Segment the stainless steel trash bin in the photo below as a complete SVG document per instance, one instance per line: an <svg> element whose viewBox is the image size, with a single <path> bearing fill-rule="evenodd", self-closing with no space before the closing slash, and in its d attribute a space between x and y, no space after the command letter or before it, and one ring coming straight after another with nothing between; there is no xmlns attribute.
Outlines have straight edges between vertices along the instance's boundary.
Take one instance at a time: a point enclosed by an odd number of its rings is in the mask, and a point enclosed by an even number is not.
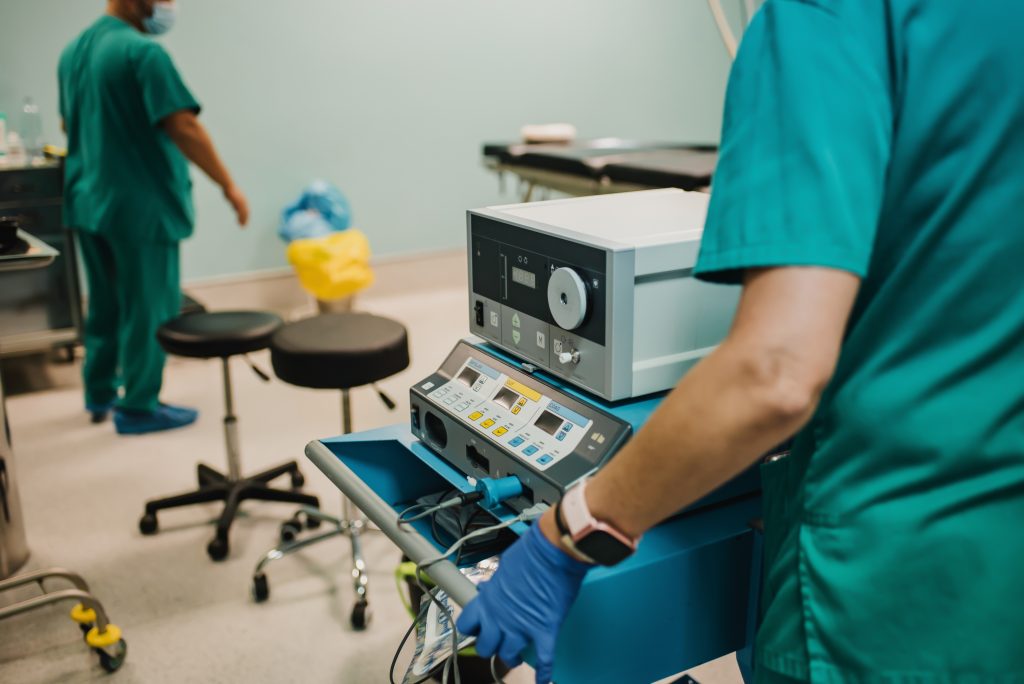
<svg viewBox="0 0 1024 684"><path fill-rule="evenodd" d="M10 442L10 433L5 409L2 382L0 380L0 579L4 579L12 575L22 567L28 558L29 553L14 469L13 454Z"/></svg>
<svg viewBox="0 0 1024 684"><path fill-rule="evenodd" d="M29 554L20 499L18 492L14 460L4 396L2 377L0 377L0 581L12 575L26 562ZM52 263L59 253L47 244L19 229L16 234L17 239L0 250L0 279L4 272L44 267Z"/></svg>

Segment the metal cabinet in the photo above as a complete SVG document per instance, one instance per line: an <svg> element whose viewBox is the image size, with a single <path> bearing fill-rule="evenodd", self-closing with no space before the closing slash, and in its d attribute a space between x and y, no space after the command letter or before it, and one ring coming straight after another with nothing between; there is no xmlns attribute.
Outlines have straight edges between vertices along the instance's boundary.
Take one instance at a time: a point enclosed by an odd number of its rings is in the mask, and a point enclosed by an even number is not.
<svg viewBox="0 0 1024 684"><path fill-rule="evenodd" d="M14 354L44 350L55 347L71 347L79 342L82 319L81 300L76 247L73 234L63 227L62 196L63 169L61 164L55 161L41 166L0 168L0 216L17 218L21 227L61 253L56 262L48 269L7 273L0 277L0 354Z"/></svg>
<svg viewBox="0 0 1024 684"><path fill-rule="evenodd" d="M26 541L25 529L18 492L10 432L6 412L3 383L0 376L0 581L14 572L26 561L29 552ZM22 231L18 234L28 245L28 251L21 253L0 253L0 289L8 279L35 269L45 270L59 256L57 252L34 237Z"/></svg>
<svg viewBox="0 0 1024 684"><path fill-rule="evenodd" d="M13 455L11 446L9 425L7 421L2 382L0 382L0 579L7 578L19 569L27 560L29 553L14 469Z"/></svg>

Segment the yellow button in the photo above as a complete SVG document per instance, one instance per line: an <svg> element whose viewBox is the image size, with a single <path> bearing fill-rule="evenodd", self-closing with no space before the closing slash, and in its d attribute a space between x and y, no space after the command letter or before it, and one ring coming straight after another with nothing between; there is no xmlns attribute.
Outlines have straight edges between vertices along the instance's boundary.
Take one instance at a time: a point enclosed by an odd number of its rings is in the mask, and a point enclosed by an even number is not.
<svg viewBox="0 0 1024 684"><path fill-rule="evenodd" d="M474 421L479 420L483 415L483 413L479 411L476 411L469 416L469 420Z"/></svg>
<svg viewBox="0 0 1024 684"><path fill-rule="evenodd" d="M481 423L481 427L486 428L488 428L494 425L495 421L492 419L487 419Z"/></svg>
<svg viewBox="0 0 1024 684"><path fill-rule="evenodd" d="M505 427L500 427L496 429L495 429L492 434L496 436L501 436L508 432L508 429Z"/></svg>
<svg viewBox="0 0 1024 684"><path fill-rule="evenodd" d="M520 406L516 406L512 408L512 414L516 415L520 413L522 407Z"/></svg>
<svg viewBox="0 0 1024 684"><path fill-rule="evenodd" d="M526 403L527 399L525 398L520 398L517 403L518 406L524 406Z"/></svg>

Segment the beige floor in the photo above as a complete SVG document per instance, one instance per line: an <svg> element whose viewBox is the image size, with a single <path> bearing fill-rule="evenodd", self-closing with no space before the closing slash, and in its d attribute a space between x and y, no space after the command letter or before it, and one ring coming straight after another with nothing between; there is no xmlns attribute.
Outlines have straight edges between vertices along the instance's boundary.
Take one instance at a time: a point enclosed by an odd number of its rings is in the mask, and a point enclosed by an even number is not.
<svg viewBox="0 0 1024 684"><path fill-rule="evenodd" d="M386 539L374 536L368 543L375 620L370 630L355 634L346 623L353 598L344 568L347 556L344 542L324 544L270 566L271 598L260 606L249 600L249 577L257 558L275 542L279 520L291 512L291 506L252 503L232 533L232 554L225 563L212 564L204 552L216 506L188 508L161 516L161 535L143 538L135 528L143 500L193 487L195 460L222 465L221 387L218 363L175 360L167 369L164 399L202 410L198 424L176 432L133 438L117 438L110 425L91 426L85 418L73 368L48 367L48 390L13 397L8 403L32 556L28 569L62 564L83 574L124 632L130 648L127 663L113 681L126 683L237 682L362 684L387 681L387 667L409 620L399 601L392 574L399 555ZM335 393L304 390L275 381L264 385L239 361L233 364L244 463L248 471L300 456L307 440L338 433L338 398ZM465 291L462 287L425 293L364 299L360 308L400 319L410 330L414 360L409 370L381 384L400 404L395 413L388 413L370 390L354 391L354 416L357 430L403 421L407 413L407 387L436 368L465 328ZM0 682L24 684L106 681L61 607L0 622ZM740 682L733 659L725 658L691 673L704 684ZM331 484L306 463L308 487L330 503L336 496ZM509 684L532 682L532 674L525 667L506 678ZM254 356L263 367L270 366L264 354Z"/></svg>

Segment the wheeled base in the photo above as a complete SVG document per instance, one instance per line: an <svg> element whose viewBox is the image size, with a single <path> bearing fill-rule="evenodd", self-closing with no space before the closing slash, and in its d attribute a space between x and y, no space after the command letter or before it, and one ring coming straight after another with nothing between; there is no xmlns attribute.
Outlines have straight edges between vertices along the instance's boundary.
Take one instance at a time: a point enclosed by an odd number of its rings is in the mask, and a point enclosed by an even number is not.
<svg viewBox="0 0 1024 684"><path fill-rule="evenodd" d="M310 507L304 508L291 519L282 524L280 536L282 542L263 556L255 568L252 580L252 596L257 603L269 599L269 584L264 570L268 564L302 549L339 536L348 536L351 544L352 567L351 572L356 599L350 618L353 629L362 630L367 627L372 616L368 600L368 577L361 546L361 535L370 529L363 517L352 517L349 506L346 501L343 507L345 518L339 518ZM307 529L317 529L325 522L331 527L327 531L301 539L297 538L303 527L303 518Z"/></svg>
<svg viewBox="0 0 1024 684"><path fill-rule="evenodd" d="M268 485L273 479L290 474L292 490L303 487L304 478L293 460L249 477L234 479L204 464L197 465L198 490L147 502L144 515L139 520L139 530L146 535L154 535L158 530L157 511L222 500L225 506L216 524L215 536L209 543L207 549L210 558L215 561L225 560L229 553L229 530L238 513L241 502L248 499L304 505L313 511L319 507L319 499L315 496L294 491L275 489Z"/></svg>
<svg viewBox="0 0 1024 684"><path fill-rule="evenodd" d="M54 568L46 570L25 574L0 582L0 593L30 584L37 584L43 594L0 608L0 620L60 602L72 600L77 602L69 615L79 626L88 645L98 656L101 667L108 672L116 672L126 659L127 646L119 628L110 622L103 606L89 591L88 585L80 575L61 568ZM75 588L48 592L44 582L50 579L63 579L71 583Z"/></svg>

